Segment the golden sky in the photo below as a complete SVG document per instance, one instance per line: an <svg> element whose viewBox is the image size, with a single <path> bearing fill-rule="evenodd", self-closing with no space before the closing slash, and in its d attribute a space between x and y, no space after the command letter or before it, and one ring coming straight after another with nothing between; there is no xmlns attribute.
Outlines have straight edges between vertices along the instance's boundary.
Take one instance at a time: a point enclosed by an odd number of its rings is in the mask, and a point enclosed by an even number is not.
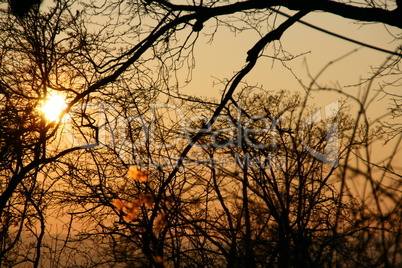
<svg viewBox="0 0 402 268"><path fill-rule="evenodd" d="M350 52L355 49L360 48L357 52L338 62L326 71L320 81L327 83L338 83L342 86L345 86L358 83L361 78L368 77L372 67L380 66L388 55L384 53L360 46L317 31L300 24L296 24L286 31L282 37L281 42L284 50L294 55L308 53L287 63L303 81L308 82L306 63L312 75L316 74L328 63ZM201 96L216 96L217 87L212 88L213 77L222 78L229 78L245 64L246 53L259 39L259 35L250 31L241 33L236 36L227 29L220 28L212 44L206 44L208 37L204 37L202 31L196 50L196 67L191 85L188 89L188 93L195 91ZM401 44L393 42L393 38L387 31L399 33L394 29L377 24L363 25L334 15L319 13L314 13L306 16L303 20L323 28L348 37L393 51ZM261 58L256 67L245 79L251 84L256 83L263 84L265 89L277 89L300 90L300 86L290 73L279 61L274 62L268 58ZM203 31L211 33L213 24L205 26ZM266 50L266 54L272 55L272 44ZM280 16L278 21L284 21Z"/></svg>

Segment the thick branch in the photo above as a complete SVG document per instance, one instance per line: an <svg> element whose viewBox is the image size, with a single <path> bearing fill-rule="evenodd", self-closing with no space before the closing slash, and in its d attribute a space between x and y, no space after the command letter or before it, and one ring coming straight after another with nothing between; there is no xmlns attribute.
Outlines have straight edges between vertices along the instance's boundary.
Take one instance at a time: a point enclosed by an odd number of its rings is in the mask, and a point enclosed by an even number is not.
<svg viewBox="0 0 402 268"><path fill-rule="evenodd" d="M167 179L163 182L158 194L158 200L160 200L162 194L167 186L173 179L176 175L179 170L182 166L187 155L192 148L208 129L209 127L213 125L222 111L233 95L238 86L243 79L254 67L258 59L258 55L264 48L267 44L274 40L279 39L286 30L298 20L308 13L307 11L301 11L290 18L283 23L276 29L271 32L272 34L269 33L260 40L248 53L249 54L247 58L248 64L240 71L236 74L225 96L219 105L214 112L212 116L207 123L204 124L199 131L191 140L185 148L180 155L179 159L175 167ZM251 55L250 51L252 51Z"/></svg>
<svg viewBox="0 0 402 268"><path fill-rule="evenodd" d="M378 22L397 27L402 29L402 7L392 11L379 8L365 7L358 7L350 4L327 0L270 0L253 0L241 2L237 2L233 4L214 7L208 7L188 5L175 5L163 0L156 0L169 9L176 11L189 11L198 12L204 14L206 18L210 18L219 15L254 9L262 9L282 6L292 10L300 11L301 10L322 11L344 17L350 19L365 22Z"/></svg>
<svg viewBox="0 0 402 268"><path fill-rule="evenodd" d="M38 159L35 160L30 163L26 166L19 172L12 177L5 190L1 195L0 198L0 217L2 213L4 208L5 208L6 204L11 197L17 187L22 181L29 172L38 167L52 162L57 160L59 158L71 152L75 151L79 149L82 149L82 147L74 147L61 152L55 156L50 158ZM1 217L0 220L1 222Z"/></svg>
<svg viewBox="0 0 402 268"><path fill-rule="evenodd" d="M397 27L402 29L402 13L398 10L390 11L378 8L364 7L358 7L344 3L337 2L333 1L323 0L318 1L311 1L315 3L312 6L313 10L318 10L337 15L354 20L365 22L378 22L386 24ZM290 9L292 9L292 5L286 6ZM293 2L292 0L287 2ZM300 2L304 3L303 1Z"/></svg>

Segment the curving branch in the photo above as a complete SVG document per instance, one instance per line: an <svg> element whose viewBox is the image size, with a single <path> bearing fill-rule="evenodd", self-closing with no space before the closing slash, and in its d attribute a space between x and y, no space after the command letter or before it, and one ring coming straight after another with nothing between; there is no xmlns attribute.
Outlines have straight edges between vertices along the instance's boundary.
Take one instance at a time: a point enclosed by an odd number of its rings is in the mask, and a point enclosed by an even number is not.
<svg viewBox="0 0 402 268"><path fill-rule="evenodd" d="M59 158L77 150L83 149L83 147L79 147L74 147L63 151L52 157L46 158L36 159L29 163L29 164L22 168L22 170L14 175L11 179L3 193L0 196L0 217L8 201L11 197L17 187L23 180L27 174L36 168L58 160ZM0 221L1 223L1 216Z"/></svg>
<svg viewBox="0 0 402 268"><path fill-rule="evenodd" d="M254 0L239 2L233 4L214 7L210 7L189 5L176 5L164 0L157 0L155 1L174 11L190 11L200 13L204 19L210 18L220 14L225 14L254 9L263 9L275 7L285 7L291 10L299 11L301 10L322 11L354 20L365 22L378 22L397 27L402 29L402 9L399 4L397 9L391 11L379 8L367 7L359 7L351 4L327 0L310 0L306 1L292 0Z"/></svg>

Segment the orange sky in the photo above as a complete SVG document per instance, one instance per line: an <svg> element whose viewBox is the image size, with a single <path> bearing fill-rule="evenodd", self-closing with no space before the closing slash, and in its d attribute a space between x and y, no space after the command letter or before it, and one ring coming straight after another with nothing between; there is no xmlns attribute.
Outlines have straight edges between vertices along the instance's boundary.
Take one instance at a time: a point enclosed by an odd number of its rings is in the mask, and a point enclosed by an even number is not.
<svg viewBox="0 0 402 268"><path fill-rule="evenodd" d="M317 31L300 24L295 24L281 38L283 49L294 55L308 52L304 56L286 63L306 85L311 81L307 74L306 62L311 75L315 75L328 63L356 49L356 52L329 67L319 80L322 85L333 86L337 85L347 93L357 96L363 92L365 87L346 87L358 83L363 78L368 78L372 72L372 68L380 66L388 56L388 54L360 46ZM212 44L205 44L210 39L202 33L210 33L214 30L212 22L204 27L197 44L195 53L196 61L196 67L193 73L193 81L182 90L189 95L196 94L197 96L218 97L223 85L214 86L215 77L219 79L229 78L244 66L247 52L260 38L256 32L249 31L241 33L236 36L227 29L219 29ZM397 29L379 24L369 24L363 25L337 16L324 13L315 13L305 16L303 20L320 27L359 41L393 51L400 45L389 33L396 35L401 33ZM269 58L261 58L253 71L248 74L245 79L248 83L261 85L267 90L278 90L282 89L304 91L300 85L289 71L278 61L274 62ZM390 99L387 97L374 101L367 112L371 120L381 116L387 112ZM311 102L318 107L322 107L340 98L339 94L332 94L328 92L317 92ZM377 161L383 159L393 146L384 147L380 141L375 148L373 156ZM272 55L272 43L265 53ZM277 24L285 19L279 15ZM353 108L357 109L357 103L351 102ZM378 88L378 81L374 84L374 88ZM371 96L375 93L372 89Z"/></svg>
<svg viewBox="0 0 402 268"><path fill-rule="evenodd" d="M247 31L236 36L226 29L220 29L217 34L212 45L206 44L208 37L203 37L201 32L200 40L196 47L196 68L194 72L193 81L188 89L189 93L202 88L197 95L216 96L216 88L212 88L213 76L219 78L228 78L245 64L246 53L259 38L258 34ZM312 74L316 73L329 62L361 46L357 45L317 31L300 24L295 24L283 36L281 40L284 49L294 55L311 52L287 64L292 67L297 75L307 82L305 60ZM394 41L384 26L376 24L362 26L349 20L328 14L314 13L306 16L304 20L318 26L366 43L394 51L400 44ZM380 65L388 55L368 48L361 48L358 52L337 63L324 74L321 81L332 82L338 82L343 86L357 83L361 77L367 77L370 67ZM301 88L289 72L278 62L272 63L271 58L260 59L255 70L245 78L250 84L254 83L263 84L266 89L277 89L300 90ZM213 30L211 23L202 30L207 33ZM272 49L268 48L267 52L272 56ZM394 30L394 34L399 33L388 26L388 30ZM278 18L283 22L283 17Z"/></svg>

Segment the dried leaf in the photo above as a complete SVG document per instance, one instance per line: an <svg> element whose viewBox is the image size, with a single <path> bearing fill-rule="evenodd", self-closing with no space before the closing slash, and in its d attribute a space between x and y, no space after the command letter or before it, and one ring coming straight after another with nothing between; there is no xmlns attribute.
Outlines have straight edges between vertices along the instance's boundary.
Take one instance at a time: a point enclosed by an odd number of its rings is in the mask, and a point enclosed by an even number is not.
<svg viewBox="0 0 402 268"><path fill-rule="evenodd" d="M165 204L165 205L170 207L173 206L173 198L172 197L168 197L167 199L166 197Z"/></svg>
<svg viewBox="0 0 402 268"><path fill-rule="evenodd" d="M135 200L132 202L127 202L125 203L125 207L124 212L129 213L138 213L140 209L141 204L139 200Z"/></svg>
<svg viewBox="0 0 402 268"><path fill-rule="evenodd" d="M119 206L118 210L124 214L123 219L126 221L132 221L137 220L140 209L140 204L139 200L135 200L132 202L127 202L123 203L120 199L115 199L114 203L116 204L115 207L118 206Z"/></svg>
<svg viewBox="0 0 402 268"><path fill-rule="evenodd" d="M154 202L154 198L152 194L140 194L139 197L139 199L142 205L145 205L147 207L152 207L152 206Z"/></svg>
<svg viewBox="0 0 402 268"><path fill-rule="evenodd" d="M141 181L139 182L144 182L148 181L149 173L150 173L149 170L142 171L141 172L135 164L128 169L128 176L133 179L136 180Z"/></svg>
<svg viewBox="0 0 402 268"><path fill-rule="evenodd" d="M161 256L155 256L155 261L158 263L163 263L163 257Z"/></svg>
<svg viewBox="0 0 402 268"><path fill-rule="evenodd" d="M119 199L112 199L112 202L111 202L113 206L114 206L117 211L121 212L124 207L124 203Z"/></svg>
<svg viewBox="0 0 402 268"><path fill-rule="evenodd" d="M155 262L162 265L162 267L169 267L168 263L166 263L168 262L164 260L162 256L155 256Z"/></svg>
<svg viewBox="0 0 402 268"><path fill-rule="evenodd" d="M131 212L127 214L123 217L125 219L123 220L129 221L133 221L137 219L138 218L138 214L134 212Z"/></svg>
<svg viewBox="0 0 402 268"><path fill-rule="evenodd" d="M153 231L155 235L161 234L159 233L167 226L167 222L165 213L160 213L155 219Z"/></svg>

